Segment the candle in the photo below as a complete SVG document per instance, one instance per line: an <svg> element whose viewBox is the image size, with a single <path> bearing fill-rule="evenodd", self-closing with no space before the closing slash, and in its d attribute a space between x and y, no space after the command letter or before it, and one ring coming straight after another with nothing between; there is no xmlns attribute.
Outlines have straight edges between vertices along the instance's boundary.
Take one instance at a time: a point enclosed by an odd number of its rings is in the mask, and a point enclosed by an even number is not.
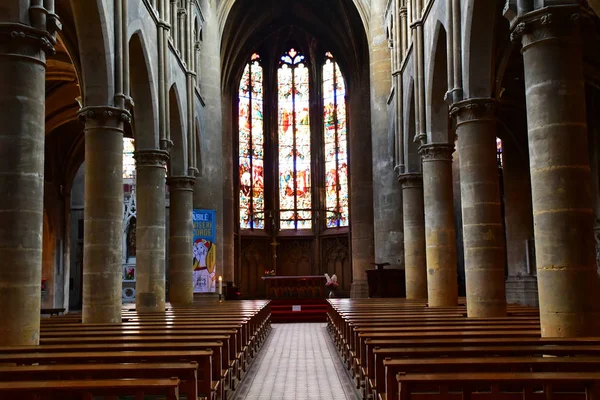
<svg viewBox="0 0 600 400"><path fill-rule="evenodd" d="M222 295L222 276L219 276L218 281L219 281L218 286L218 294L221 295Z"/></svg>

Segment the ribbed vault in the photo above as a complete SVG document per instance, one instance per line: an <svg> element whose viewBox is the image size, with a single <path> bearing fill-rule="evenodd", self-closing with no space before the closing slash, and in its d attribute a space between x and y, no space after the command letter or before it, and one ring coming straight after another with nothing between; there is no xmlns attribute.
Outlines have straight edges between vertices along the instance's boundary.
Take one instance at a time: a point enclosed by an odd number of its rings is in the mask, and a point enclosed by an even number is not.
<svg viewBox="0 0 600 400"><path fill-rule="evenodd" d="M222 54L222 82L224 91L231 89L231 85L236 85L244 65L253 51L274 34L283 30L296 29L316 38L335 55L350 84L357 76L368 57L368 45L367 38L359 11L352 0L294 0L283 2L279 0L248 0L235 2L231 7L223 32L221 44Z"/></svg>

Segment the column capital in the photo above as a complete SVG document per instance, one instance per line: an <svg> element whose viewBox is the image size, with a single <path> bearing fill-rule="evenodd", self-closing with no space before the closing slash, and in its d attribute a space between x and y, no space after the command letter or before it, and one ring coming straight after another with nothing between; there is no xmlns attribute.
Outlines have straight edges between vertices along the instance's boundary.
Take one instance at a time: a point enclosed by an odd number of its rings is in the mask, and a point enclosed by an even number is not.
<svg viewBox="0 0 600 400"><path fill-rule="evenodd" d="M471 98L457 102L452 105L450 111L450 115L456 119L458 125L472 121L491 120L495 119L496 106L497 104L496 100L492 98Z"/></svg>
<svg viewBox="0 0 600 400"><path fill-rule="evenodd" d="M403 189L412 188L423 188L423 177L422 173L405 173L398 175L398 180L401 184Z"/></svg>
<svg viewBox="0 0 600 400"><path fill-rule="evenodd" d="M452 154L454 150L454 146L446 143L431 143L429 144L425 144L419 147L419 152L424 162L437 161L452 161Z"/></svg>
<svg viewBox="0 0 600 400"><path fill-rule="evenodd" d="M519 15L511 21L511 32L510 37L512 41L521 40L523 45L522 52L526 51L528 47L537 43L548 40L564 39L573 35L575 29L579 29L579 22L581 15L581 9L579 5L557 5L540 8L536 10Z"/></svg>
<svg viewBox="0 0 600 400"><path fill-rule="evenodd" d="M145 167L160 168L164 169L170 157L168 151L158 150L142 150L134 152L134 158L136 162L136 168Z"/></svg>
<svg viewBox="0 0 600 400"><path fill-rule="evenodd" d="M55 48L56 40L53 35L46 30L34 28L28 25L17 23L6 23L2 22L0 25L0 54L11 55L30 58L36 62L45 64L45 55L51 55L55 54Z"/></svg>
<svg viewBox="0 0 600 400"><path fill-rule="evenodd" d="M78 113L78 119L83 123L88 123L92 121L96 122L98 124L108 125L112 124L131 123L131 115L128 111L111 106L89 106L81 109Z"/></svg>
<svg viewBox="0 0 600 400"><path fill-rule="evenodd" d="M167 178L167 184L171 191L193 191L196 180L194 177L186 176L172 176Z"/></svg>

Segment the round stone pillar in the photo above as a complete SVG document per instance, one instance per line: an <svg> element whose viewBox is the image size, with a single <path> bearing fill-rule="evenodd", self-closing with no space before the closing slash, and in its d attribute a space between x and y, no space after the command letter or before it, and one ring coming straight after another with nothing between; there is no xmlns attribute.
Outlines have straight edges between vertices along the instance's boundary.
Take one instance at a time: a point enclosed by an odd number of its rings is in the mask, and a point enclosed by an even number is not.
<svg viewBox="0 0 600 400"><path fill-rule="evenodd" d="M0 191L0 260L0 303L2 307L0 314L0 346L15 345L39 345L42 256L42 232L44 176L45 102L45 85L46 51L53 51L49 33L20 24L0 23L0 95ZM0 16L4 16L1 9Z"/></svg>
<svg viewBox="0 0 600 400"><path fill-rule="evenodd" d="M83 292L83 323L120 323L122 304L122 271L123 203L123 135L124 123L130 122L130 116L124 110L108 107L86 107L80 113L80 119L85 120L85 174Z"/></svg>
<svg viewBox="0 0 600 400"><path fill-rule="evenodd" d="M453 146L448 144L436 143L421 146L419 150L423 160L423 185L425 224L425 234L427 269L428 302L430 307L438 307L453 306L458 304L457 264L454 218L452 167L452 158Z"/></svg>
<svg viewBox="0 0 600 400"><path fill-rule="evenodd" d="M506 316L506 300L504 276L506 253L501 207L500 187L496 149L496 131L495 100L482 98L464 100L453 105L451 113L456 119L456 133L458 137L458 152L460 156L460 170L462 214L467 304L468 317L499 317Z"/></svg>
<svg viewBox="0 0 600 400"><path fill-rule="evenodd" d="M193 267L192 263L193 239L193 190L196 178L185 176L169 177L166 181L170 188L169 257L169 300L172 305L186 305L193 303Z"/></svg>
<svg viewBox="0 0 600 400"><path fill-rule="evenodd" d="M426 248L425 243L425 223L423 189L423 176L419 173L409 173L400 175L398 179L402 183L404 242L406 289L406 298L410 300L424 300L428 299L427 282Z"/></svg>
<svg viewBox="0 0 600 400"><path fill-rule="evenodd" d="M137 244L136 259L136 308L138 312L163 312L165 308L165 217L165 198L166 166L169 156L166 151L154 150L135 151L136 169L136 240Z"/></svg>
<svg viewBox="0 0 600 400"><path fill-rule="evenodd" d="M597 335L600 316L597 312L598 297L593 230L594 219L592 201L590 168L588 152L585 93L585 81L583 72L582 40L578 23L579 6L551 6L519 16L512 38L522 37L524 63L534 226L542 337L576 337Z"/></svg>

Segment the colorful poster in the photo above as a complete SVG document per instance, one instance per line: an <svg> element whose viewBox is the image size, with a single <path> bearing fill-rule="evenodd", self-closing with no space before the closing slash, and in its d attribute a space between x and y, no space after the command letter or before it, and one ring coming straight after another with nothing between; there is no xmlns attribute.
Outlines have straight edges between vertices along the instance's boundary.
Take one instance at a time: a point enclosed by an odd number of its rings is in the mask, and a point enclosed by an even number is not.
<svg viewBox="0 0 600 400"><path fill-rule="evenodd" d="M194 293L211 293L215 292L215 284L217 279L216 270L216 210L193 210L193 265Z"/></svg>

